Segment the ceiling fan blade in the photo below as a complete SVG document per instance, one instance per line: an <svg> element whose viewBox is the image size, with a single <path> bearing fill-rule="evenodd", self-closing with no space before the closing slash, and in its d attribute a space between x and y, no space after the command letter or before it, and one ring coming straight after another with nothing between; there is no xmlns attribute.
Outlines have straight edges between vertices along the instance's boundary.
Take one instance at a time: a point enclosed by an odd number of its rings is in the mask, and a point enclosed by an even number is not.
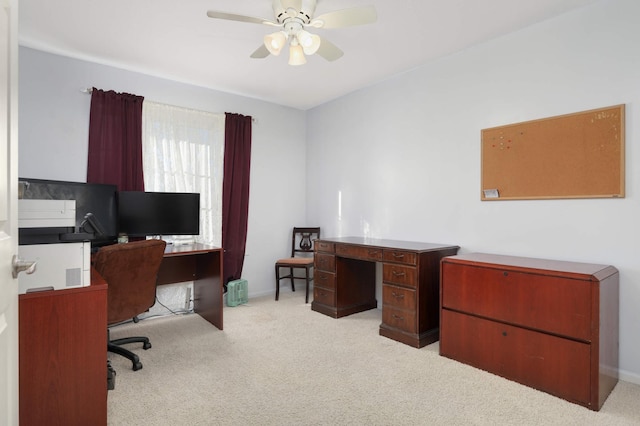
<svg viewBox="0 0 640 426"><path fill-rule="evenodd" d="M316 28L339 28L362 25L372 23L377 20L377 14L374 6L362 6L325 13L313 19L309 25Z"/></svg>
<svg viewBox="0 0 640 426"><path fill-rule="evenodd" d="M260 24L268 25L273 26L279 26L279 24L270 21L262 18L248 16L215 11L208 11L207 14L208 17L216 19L228 20L242 22Z"/></svg>
<svg viewBox="0 0 640 426"><path fill-rule="evenodd" d="M266 58L270 53L269 51L263 43L259 48L254 51L250 56L251 58L255 58L259 59Z"/></svg>
<svg viewBox="0 0 640 426"><path fill-rule="evenodd" d="M328 61L334 61L338 59L343 56L344 52L339 48L335 45L326 39L321 37L321 42L316 54L322 57Z"/></svg>

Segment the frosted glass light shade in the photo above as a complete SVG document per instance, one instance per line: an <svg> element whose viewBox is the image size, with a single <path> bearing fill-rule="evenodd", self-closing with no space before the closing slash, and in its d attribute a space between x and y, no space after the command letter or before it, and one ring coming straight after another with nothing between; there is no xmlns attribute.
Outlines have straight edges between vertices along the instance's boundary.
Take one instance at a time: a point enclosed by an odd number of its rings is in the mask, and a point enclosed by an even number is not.
<svg viewBox="0 0 640 426"><path fill-rule="evenodd" d="M272 55L277 56L279 55L282 49L285 45L287 41L288 35L283 31L280 31L264 36L264 45Z"/></svg>
<svg viewBox="0 0 640 426"><path fill-rule="evenodd" d="M289 56L289 60L288 64L296 66L305 64L306 60L302 46L298 45L293 45L293 43L290 47Z"/></svg>
<svg viewBox="0 0 640 426"><path fill-rule="evenodd" d="M310 33L304 30L298 31L297 38L299 43L302 47L305 54L310 55L314 55L320 46L321 40L319 36Z"/></svg>

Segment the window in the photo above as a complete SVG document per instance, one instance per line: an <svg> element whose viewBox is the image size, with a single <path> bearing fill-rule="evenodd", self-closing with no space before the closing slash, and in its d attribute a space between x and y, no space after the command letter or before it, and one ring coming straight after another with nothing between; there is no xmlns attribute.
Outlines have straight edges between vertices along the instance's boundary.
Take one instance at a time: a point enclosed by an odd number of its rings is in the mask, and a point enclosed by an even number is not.
<svg viewBox="0 0 640 426"><path fill-rule="evenodd" d="M222 190L224 154L224 129L225 115L157 103L145 100L143 104L143 125L142 134L144 182L146 191L167 192L199 192L201 196L200 234L195 240L199 242L221 247L222 207Z"/></svg>

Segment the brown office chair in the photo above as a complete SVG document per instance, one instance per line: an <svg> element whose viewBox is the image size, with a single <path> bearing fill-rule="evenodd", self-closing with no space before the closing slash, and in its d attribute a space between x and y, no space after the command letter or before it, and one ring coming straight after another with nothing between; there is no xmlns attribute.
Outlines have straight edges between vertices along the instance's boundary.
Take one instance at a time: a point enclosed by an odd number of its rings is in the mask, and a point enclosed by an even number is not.
<svg viewBox="0 0 640 426"><path fill-rule="evenodd" d="M137 316L145 312L155 303L157 274L163 258L166 242L162 240L144 240L102 247L94 256L93 265L96 271L104 278L108 286L108 309L107 322L108 326L132 319L137 323ZM141 369L142 365L138 356L120 345L131 343L143 343L143 349L149 349L151 345L147 337L131 337L113 340L108 337L108 345L107 350L125 357L132 361L134 371Z"/></svg>
<svg viewBox="0 0 640 426"><path fill-rule="evenodd" d="M309 295L309 283L313 280L313 276L310 271L313 266L314 259L313 256L313 246L314 240L320 238L320 227L293 227L291 257L280 259L275 263L276 283L276 291L275 300L279 300L280 280L288 278L291 280L291 285L292 291L295 291L294 279L306 279L306 290L305 303L308 303ZM305 269L305 276L295 276L293 272L297 269ZM289 268L289 275L280 276L280 268Z"/></svg>

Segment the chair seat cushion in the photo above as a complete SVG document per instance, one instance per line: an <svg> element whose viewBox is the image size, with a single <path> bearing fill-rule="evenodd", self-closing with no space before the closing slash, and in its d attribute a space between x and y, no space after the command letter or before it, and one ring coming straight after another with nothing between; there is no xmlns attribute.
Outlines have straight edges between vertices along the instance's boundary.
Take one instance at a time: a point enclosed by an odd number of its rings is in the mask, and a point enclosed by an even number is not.
<svg viewBox="0 0 640 426"><path fill-rule="evenodd" d="M314 259L312 258L282 258L284 259L279 259L276 263L276 264L281 265L287 265L302 266L313 265Z"/></svg>

